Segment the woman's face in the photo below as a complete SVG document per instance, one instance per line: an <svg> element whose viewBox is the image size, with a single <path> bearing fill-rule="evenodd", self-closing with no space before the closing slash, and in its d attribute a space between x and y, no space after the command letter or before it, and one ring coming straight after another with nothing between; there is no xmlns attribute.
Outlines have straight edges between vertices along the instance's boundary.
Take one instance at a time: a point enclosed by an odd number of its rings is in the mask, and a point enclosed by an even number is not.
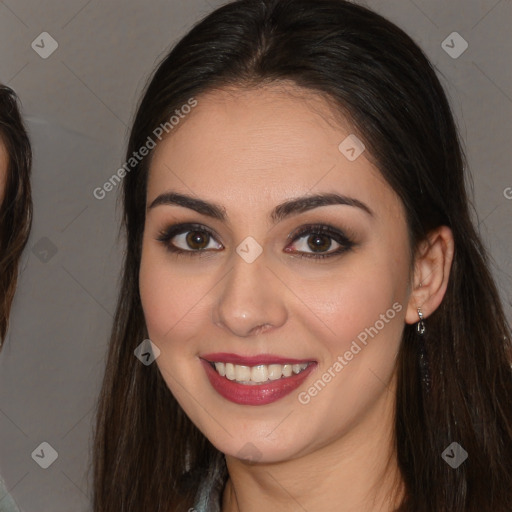
<svg viewBox="0 0 512 512"><path fill-rule="evenodd" d="M197 98L198 104L155 150L148 181L146 219L140 273L140 292L150 340L162 351L156 361L165 381L189 417L220 451L232 456L269 461L292 459L335 443L351 432L367 437L392 419L395 361L400 342L409 292L409 248L404 210L399 199L369 160L353 138L343 142L351 133L350 126L341 127L332 121L327 104L320 97L287 86L273 86L258 90L215 91ZM308 198L331 194L345 197L348 204L307 202ZM172 201L171 193L190 197L187 208ZM198 202L214 204L217 208L196 208ZM188 223L195 225L172 231L173 226Z"/></svg>

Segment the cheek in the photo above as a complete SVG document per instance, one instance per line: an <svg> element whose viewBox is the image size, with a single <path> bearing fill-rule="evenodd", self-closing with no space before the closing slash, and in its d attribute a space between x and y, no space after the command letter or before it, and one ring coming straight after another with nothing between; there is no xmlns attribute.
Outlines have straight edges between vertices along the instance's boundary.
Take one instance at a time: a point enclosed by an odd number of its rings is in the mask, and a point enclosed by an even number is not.
<svg viewBox="0 0 512 512"><path fill-rule="evenodd" d="M143 247L139 278L139 288L144 315L150 338L159 345L167 342L179 320L186 313L186 306L190 301L190 290L177 273L172 271L172 268L159 251L144 244Z"/></svg>
<svg viewBox="0 0 512 512"><path fill-rule="evenodd" d="M351 350L358 353L357 360L369 363L382 364L394 360L400 341L404 321L408 275L407 246L404 241L395 239L389 241L389 247L379 244L360 253L351 255L351 261L344 262L344 270L335 273L328 279L304 282L296 291L299 297L305 298L306 309L301 304L303 328L310 331L315 339L322 340L324 352L323 364L329 366L340 356ZM353 345L354 340L362 350ZM403 257L396 256L403 253ZM297 311L297 317L301 316Z"/></svg>
<svg viewBox="0 0 512 512"><path fill-rule="evenodd" d="M142 306L149 337L161 350L161 355L158 359L159 364L188 358L190 365L191 355L196 355L197 349L192 343L186 343L189 339L197 335L198 330L208 315L206 298L212 287L211 278L207 272L190 272L185 270L186 264L181 265L175 262L171 262L166 252L148 242L143 246L139 278L139 287Z"/></svg>
<svg viewBox="0 0 512 512"><path fill-rule="evenodd" d="M357 334L356 330L374 324L376 320L390 308L394 302L401 299L403 294L398 292L404 287L395 280L400 278L394 275L390 269L372 264L367 267L360 265L358 270L349 274L335 275L322 283L318 283L313 286L309 282L299 293L308 298L308 305L316 317L326 330L335 336L339 334L350 335Z"/></svg>
<svg viewBox="0 0 512 512"><path fill-rule="evenodd" d="M188 392L183 394L183 387L185 383L188 390L191 386L187 379L192 373L194 361L194 346L186 341L193 335L195 322L193 315L197 312L193 305L198 303L197 293L192 292L197 288L191 286L190 280L176 271L166 258L165 252L152 247L143 247L139 278L139 287L142 306L149 338L160 350L160 355L155 361L169 389L181 405L187 409Z"/></svg>

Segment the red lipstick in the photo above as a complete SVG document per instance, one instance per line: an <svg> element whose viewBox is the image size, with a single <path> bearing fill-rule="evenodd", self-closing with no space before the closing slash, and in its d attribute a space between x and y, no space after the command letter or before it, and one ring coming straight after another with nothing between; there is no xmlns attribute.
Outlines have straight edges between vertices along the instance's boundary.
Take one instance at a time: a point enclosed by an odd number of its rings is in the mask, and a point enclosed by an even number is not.
<svg viewBox="0 0 512 512"><path fill-rule="evenodd" d="M242 405L265 405L276 401L286 396L298 388L316 367L317 363L313 361L284 358L267 354L255 356L240 356L235 354L215 353L199 357L211 385L219 394L229 401ZM276 380L272 380L259 384L242 384L220 375L213 366L212 362L221 362L249 366L276 364L293 364L310 363L304 370L289 377L282 377Z"/></svg>

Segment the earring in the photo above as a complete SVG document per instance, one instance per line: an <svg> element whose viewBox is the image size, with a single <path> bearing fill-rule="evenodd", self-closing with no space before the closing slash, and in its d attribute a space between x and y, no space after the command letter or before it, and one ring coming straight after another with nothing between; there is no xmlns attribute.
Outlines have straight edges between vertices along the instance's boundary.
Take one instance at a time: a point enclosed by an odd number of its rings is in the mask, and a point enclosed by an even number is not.
<svg viewBox="0 0 512 512"><path fill-rule="evenodd" d="M419 335L423 335L425 333L426 329L425 324L423 320L423 313L421 312L421 308L417 308L419 319L416 328Z"/></svg>
<svg viewBox="0 0 512 512"><path fill-rule="evenodd" d="M421 379L423 383L425 389L428 394L431 388L431 376L429 359L428 358L424 335L426 329L421 308L417 308L419 319L416 328L417 332L420 336L419 345L419 364L421 375Z"/></svg>

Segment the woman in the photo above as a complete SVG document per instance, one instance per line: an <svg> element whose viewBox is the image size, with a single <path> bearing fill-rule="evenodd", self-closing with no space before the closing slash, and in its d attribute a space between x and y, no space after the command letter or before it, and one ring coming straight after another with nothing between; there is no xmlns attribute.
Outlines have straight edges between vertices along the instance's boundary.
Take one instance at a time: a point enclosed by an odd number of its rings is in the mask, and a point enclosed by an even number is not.
<svg viewBox="0 0 512 512"><path fill-rule="evenodd" d="M96 512L128 510L249 512L255 510L467 512L512 510L512 395L510 331L488 265L486 253L470 219L462 150L447 98L426 56L402 30L365 8L340 0L240 0L219 8L192 29L163 60L146 89L133 124L127 154L131 172L123 173L124 211L127 245L122 283L98 413L94 458Z"/></svg>
<svg viewBox="0 0 512 512"><path fill-rule="evenodd" d="M30 179L32 152L29 140L20 112L16 95L13 90L6 86L0 84L0 351L6 336L9 316L15 292L20 259L28 238L31 226L32 216L32 205ZM2 480L0 478L0 511L11 512L17 511L14 501L7 493Z"/></svg>

